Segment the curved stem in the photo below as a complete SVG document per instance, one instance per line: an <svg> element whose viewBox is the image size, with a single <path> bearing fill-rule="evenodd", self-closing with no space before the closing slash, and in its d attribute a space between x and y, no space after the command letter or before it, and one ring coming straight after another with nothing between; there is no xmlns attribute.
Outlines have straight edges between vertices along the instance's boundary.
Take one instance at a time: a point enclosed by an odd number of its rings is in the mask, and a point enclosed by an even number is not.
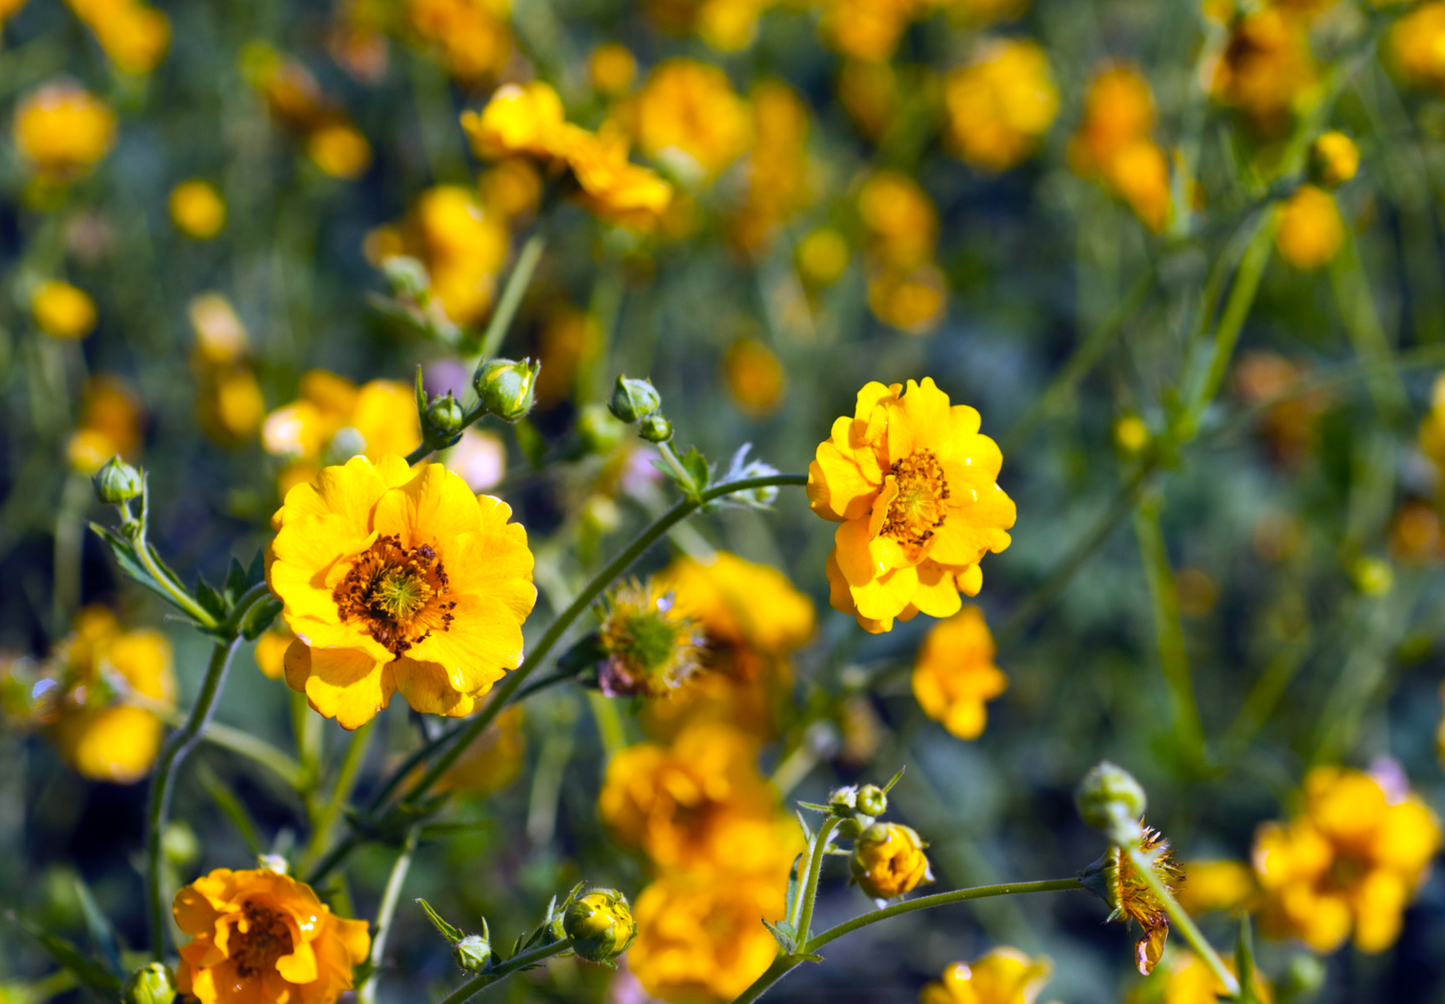
<svg viewBox="0 0 1445 1004"><path fill-rule="evenodd" d="M381 965L391 925L419 838L419 827L413 827L407 834L402 849L393 866L376 916L369 958L371 973L357 993L358 1004L374 1004L377 979L376 972Z"/></svg>
<svg viewBox="0 0 1445 1004"><path fill-rule="evenodd" d="M163 589L174 604L204 630L215 631L221 626L215 618L195 601L193 597L177 584L168 570L162 567L153 554L150 544L142 532L135 541L134 553L143 566Z"/></svg>
<svg viewBox="0 0 1445 1004"><path fill-rule="evenodd" d="M185 723L169 737L158 758L151 783L147 816L147 914L149 919L152 956L163 961L166 935L162 882L163 838L168 818L176 771L207 728L239 639L233 637L216 643L208 667L202 689Z"/></svg>
<svg viewBox="0 0 1445 1004"><path fill-rule="evenodd" d="M242 730L213 722L206 725L199 736L202 740L245 757L266 768L291 787L299 789L303 776L303 769L298 761L273 745ZM151 711L169 725L179 728L185 724L186 716L177 709L132 692L126 699L126 703Z"/></svg>
<svg viewBox="0 0 1445 1004"><path fill-rule="evenodd" d="M488 987L515 973L569 949L572 943L569 938L562 941L523 952L500 964L491 972L482 974L467 982L443 1000L440 1004L463 1004Z"/></svg>
<svg viewBox="0 0 1445 1004"><path fill-rule="evenodd" d="M1085 888L1075 878L1000 884L957 890L900 902L888 907L867 913L838 925L809 940L796 954L779 956L772 966L732 1003L749 1004L763 995L770 987L821 947L849 933L890 918L917 911L969 900L1019 894L1079 890Z"/></svg>
<svg viewBox="0 0 1445 1004"><path fill-rule="evenodd" d="M309 842L303 859L306 863L302 870L318 857L327 844L330 833L352 793L360 767L364 761L374 730L374 719L353 734L339 770L333 792L316 821L312 837Z"/></svg>
<svg viewBox="0 0 1445 1004"><path fill-rule="evenodd" d="M811 925L818 885L820 880L822 863L833 833L842 820L838 817L830 814L823 820L813 841L804 885L799 899L800 911L795 923L795 929L800 943L807 944L811 934Z"/></svg>
<svg viewBox="0 0 1445 1004"><path fill-rule="evenodd" d="M477 356L464 361L472 371L483 361L497 355L545 249L546 238L538 228L529 237L521 249L482 339Z"/></svg>

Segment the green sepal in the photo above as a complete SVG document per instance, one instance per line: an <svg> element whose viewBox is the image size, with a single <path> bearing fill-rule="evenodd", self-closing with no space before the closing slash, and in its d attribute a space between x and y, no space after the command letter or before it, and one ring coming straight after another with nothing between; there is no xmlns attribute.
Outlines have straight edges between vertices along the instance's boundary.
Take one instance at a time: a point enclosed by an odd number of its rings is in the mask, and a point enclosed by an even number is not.
<svg viewBox="0 0 1445 1004"><path fill-rule="evenodd" d="M238 627L242 636L248 641L253 641L268 629L283 608L283 604L272 596L254 603L247 611Z"/></svg>
<svg viewBox="0 0 1445 1004"><path fill-rule="evenodd" d="M466 935L463 931L447 921L423 898L416 898L415 902L419 904L439 933L453 945L460 941Z"/></svg>
<svg viewBox="0 0 1445 1004"><path fill-rule="evenodd" d="M792 925L785 921L776 923L763 919L762 923L774 937L783 953L791 956L797 948L796 933Z"/></svg>
<svg viewBox="0 0 1445 1004"><path fill-rule="evenodd" d="M1255 966L1251 920L1247 913L1241 917L1235 947L1235 966L1240 988L1239 996L1231 998L1239 1004L1260 1004L1254 988Z"/></svg>

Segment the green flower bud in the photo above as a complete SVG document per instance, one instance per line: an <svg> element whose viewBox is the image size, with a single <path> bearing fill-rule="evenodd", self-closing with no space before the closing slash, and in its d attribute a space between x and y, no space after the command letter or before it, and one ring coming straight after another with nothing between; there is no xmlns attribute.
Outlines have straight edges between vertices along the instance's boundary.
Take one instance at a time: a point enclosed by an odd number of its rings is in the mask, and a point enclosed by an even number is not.
<svg viewBox="0 0 1445 1004"><path fill-rule="evenodd" d="M430 279L427 269L421 261L414 257L397 255L382 260L381 269L394 293L419 301L423 300L429 291Z"/></svg>
<svg viewBox="0 0 1445 1004"><path fill-rule="evenodd" d="M661 404L660 397L648 379L630 379L622 375L618 376L609 405L609 409L613 415L621 421L630 424L635 423L659 409Z"/></svg>
<svg viewBox="0 0 1445 1004"><path fill-rule="evenodd" d="M484 410L508 422L516 422L527 415L533 407L536 378L540 370L540 362L533 360L516 361L504 359L492 359L482 364L474 375L473 384Z"/></svg>
<svg viewBox="0 0 1445 1004"><path fill-rule="evenodd" d="M1289 999L1303 998L1312 995L1322 987L1326 976L1325 963L1314 955L1301 951L1290 958L1278 990Z"/></svg>
<svg viewBox="0 0 1445 1004"><path fill-rule="evenodd" d="M169 969L160 962L152 962L135 971L126 985L123 999L125 1004L170 1004L176 996L174 979Z"/></svg>
<svg viewBox="0 0 1445 1004"><path fill-rule="evenodd" d="M92 480L96 496L102 503L110 505L120 505L140 495L143 485L140 473L133 467L125 463L117 456L113 456L94 476Z"/></svg>
<svg viewBox="0 0 1445 1004"><path fill-rule="evenodd" d="M1085 823L1108 834L1114 843L1127 844L1137 842L1140 830L1139 822L1147 806L1147 798L1143 789L1129 772L1107 761L1103 761L1089 771L1079 785L1075 797L1077 810Z"/></svg>
<svg viewBox="0 0 1445 1004"><path fill-rule="evenodd" d="M194 860L199 856L201 848L200 842L191 827L183 821L173 821L165 828L162 838L162 847L166 860L179 865L184 865Z"/></svg>
<svg viewBox="0 0 1445 1004"><path fill-rule="evenodd" d="M491 947L486 937L473 934L460 939L453 948L453 957L460 968L469 973L483 973L489 971L491 966Z"/></svg>
<svg viewBox="0 0 1445 1004"><path fill-rule="evenodd" d="M568 907L563 918L563 927L566 935L572 939L572 947L578 956L593 962L610 963L626 951L638 932L627 901L620 892L610 889L595 889L576 900Z"/></svg>
<svg viewBox="0 0 1445 1004"><path fill-rule="evenodd" d="M857 806L857 800L858 790L856 786L847 786L833 791L829 797L829 808L834 815L841 816L848 816L853 814Z"/></svg>
<svg viewBox="0 0 1445 1004"><path fill-rule="evenodd" d="M579 411L576 427L580 438L587 451L592 454L605 454L617 447L623 440L627 431L627 426L615 418L605 407L598 404L589 404Z"/></svg>
<svg viewBox="0 0 1445 1004"><path fill-rule="evenodd" d="M858 789L856 796L856 805L858 812L871 816L878 816L886 812L888 803L885 792L876 785L868 784Z"/></svg>
<svg viewBox="0 0 1445 1004"><path fill-rule="evenodd" d="M642 418L639 430L640 437L647 441L658 444L665 443L671 440L673 436L673 426L661 413L656 413Z"/></svg>
<svg viewBox="0 0 1445 1004"><path fill-rule="evenodd" d="M462 429L465 418L464 410L451 393L451 391L431 402L426 411L424 417L426 428L438 437L449 437L456 434Z"/></svg>

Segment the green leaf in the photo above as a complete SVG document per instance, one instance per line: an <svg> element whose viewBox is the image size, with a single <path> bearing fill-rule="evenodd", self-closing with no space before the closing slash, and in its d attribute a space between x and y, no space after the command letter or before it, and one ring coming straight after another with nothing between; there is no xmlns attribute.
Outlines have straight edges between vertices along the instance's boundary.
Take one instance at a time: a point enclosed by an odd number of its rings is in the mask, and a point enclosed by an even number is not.
<svg viewBox="0 0 1445 1004"><path fill-rule="evenodd" d="M1242 1004L1260 1004L1254 988L1255 975L1255 965L1253 951L1252 927L1250 917L1246 914L1241 917L1235 948L1235 966L1240 985L1240 994L1232 999Z"/></svg>
<svg viewBox="0 0 1445 1004"><path fill-rule="evenodd" d="M213 587L209 583L203 576L197 575L196 584L193 594L200 605L204 609L219 621L224 620L229 613L229 605L225 597Z"/></svg>
<svg viewBox="0 0 1445 1004"><path fill-rule="evenodd" d="M441 935L454 945L465 937L465 932L451 924L443 918L439 914L424 898L418 898L414 901L420 905L428 917Z"/></svg>
<svg viewBox="0 0 1445 1004"><path fill-rule="evenodd" d="M71 972L86 986L100 996L111 1001L119 1000L123 987L122 980L101 963L86 956L72 943L66 939L48 932L12 912L6 915L9 920L43 947L61 967Z"/></svg>
<svg viewBox="0 0 1445 1004"><path fill-rule="evenodd" d="M763 919L763 924L774 937L782 951L788 955L792 955L797 947L795 932L790 924L783 922L776 923Z"/></svg>
<svg viewBox="0 0 1445 1004"><path fill-rule="evenodd" d="M692 492L700 493L706 489L710 483L711 471L707 460L694 446L689 449L688 453L681 458L682 465L692 479Z"/></svg>
<svg viewBox="0 0 1445 1004"><path fill-rule="evenodd" d="M239 626L242 636L249 641L253 641L268 629L283 607L281 602L271 596L255 603L247 612Z"/></svg>
<svg viewBox="0 0 1445 1004"><path fill-rule="evenodd" d="M121 571L133 580L157 594L170 604L181 610L171 593L141 564L136 555L135 544L128 539L92 521L89 527L109 545Z"/></svg>
<svg viewBox="0 0 1445 1004"><path fill-rule="evenodd" d="M890 779L886 784L882 786L882 791L886 794L899 782L906 772L906 765L901 767Z"/></svg>
<svg viewBox="0 0 1445 1004"><path fill-rule="evenodd" d="M233 556L230 562L222 593L227 602L228 608L233 607L236 602L252 585L248 568L241 565L238 559Z"/></svg>

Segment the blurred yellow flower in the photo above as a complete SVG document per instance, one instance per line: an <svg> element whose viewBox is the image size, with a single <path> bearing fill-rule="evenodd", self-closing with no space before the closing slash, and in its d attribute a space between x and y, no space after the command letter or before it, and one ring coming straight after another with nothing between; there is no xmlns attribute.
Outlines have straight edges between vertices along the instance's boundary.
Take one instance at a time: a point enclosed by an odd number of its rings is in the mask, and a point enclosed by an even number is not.
<svg viewBox="0 0 1445 1004"><path fill-rule="evenodd" d="M195 296L188 305L188 316L195 339L195 355L200 363L210 366L221 366L241 362L249 352L249 337L243 324L230 302L223 294L213 292Z"/></svg>
<svg viewBox="0 0 1445 1004"><path fill-rule="evenodd" d="M511 157L499 161L478 177L478 191L487 214L496 213L508 222L532 212L539 206L543 190L543 181L534 163L523 157Z"/></svg>
<svg viewBox="0 0 1445 1004"><path fill-rule="evenodd" d="M13 131L14 141L19 151L41 176L51 181L64 182L80 176L106 155L115 143L117 127L115 115L105 103L74 83L62 81L47 84L25 95L17 106Z"/></svg>
<svg viewBox="0 0 1445 1004"><path fill-rule="evenodd" d="M67 446L67 453L72 467L83 473L92 474L114 455L129 459L134 458L141 444L140 405L133 392L118 378L100 373L87 381L82 394L82 408L80 421Z"/></svg>
<svg viewBox="0 0 1445 1004"><path fill-rule="evenodd" d="M754 140L744 162L745 192L742 204L730 224L730 237L734 248L745 255L758 255L770 245L776 232L794 212L808 202L808 162L806 144L809 127L809 110L801 98L787 85L778 80L765 80L754 87L750 96Z"/></svg>
<svg viewBox="0 0 1445 1004"><path fill-rule="evenodd" d="M1301 186L1277 208L1276 245L1282 257L1293 266L1302 270L1312 270L1327 264L1338 251L1345 238L1344 226L1333 194L1309 184Z"/></svg>
<svg viewBox="0 0 1445 1004"><path fill-rule="evenodd" d="M930 882L934 879L924 849L926 845L912 828L898 823L875 822L856 838L849 863L852 880L868 895L876 899L890 899L904 896L923 882Z"/></svg>
<svg viewBox="0 0 1445 1004"><path fill-rule="evenodd" d="M1182 949L1172 952L1167 960L1146 980L1134 988L1126 998L1126 1004L1214 1004L1218 1001L1230 999L1227 990L1211 968L1191 952ZM1268 980L1256 968L1253 989L1255 997L1261 1004L1273 1004L1273 990ZM1235 966L1226 958L1225 968L1237 977Z"/></svg>
<svg viewBox="0 0 1445 1004"><path fill-rule="evenodd" d="M367 921L338 918L306 884L268 869L234 871L221 868L199 878L176 893L172 911L177 926L190 940L179 948L181 960L176 973L177 990L187 998L207 1004L279 1004L292 1000L301 1004L332 1004L353 986L353 969L366 959L370 946Z"/></svg>
<svg viewBox="0 0 1445 1004"><path fill-rule="evenodd" d="M1324 188L1334 188L1352 179L1358 171L1361 155L1354 141L1343 132L1332 130L1319 135L1311 145L1310 154L1311 175Z"/></svg>
<svg viewBox="0 0 1445 1004"><path fill-rule="evenodd" d="M637 62L631 51L619 42L607 42L595 47L589 59L589 74L592 85L598 92L610 96L622 94L629 89L637 73Z"/></svg>
<svg viewBox="0 0 1445 1004"><path fill-rule="evenodd" d="M523 730L524 714L520 705L506 707L440 779L435 789L438 793L451 792L475 796L485 796L509 786L521 773L526 747L526 737Z"/></svg>
<svg viewBox="0 0 1445 1004"><path fill-rule="evenodd" d="M1229 860L1212 861L1189 861L1182 866L1187 879L1178 892L1177 899L1187 912L1193 914L1224 910L1234 910L1244 907L1255 894L1257 888L1252 869L1246 863Z"/></svg>
<svg viewBox="0 0 1445 1004"><path fill-rule="evenodd" d="M513 41L509 26L510 0L407 0L404 11L407 22L420 41L438 51L452 76L462 83L474 86L500 74L513 52Z"/></svg>
<svg viewBox="0 0 1445 1004"><path fill-rule="evenodd" d="M64 760L81 775L92 780L131 784L147 775L160 749L165 727L151 705L169 706L175 698L171 645L163 634L152 630L125 631L107 608L92 605L77 615L70 635L56 647L47 661L45 681L32 687L35 720L47 727Z"/></svg>
<svg viewBox="0 0 1445 1004"><path fill-rule="evenodd" d="M298 637L284 658L287 684L306 695L313 709L352 730L370 720L397 691L419 712L461 717L509 670L521 664L522 624L537 598L525 528L509 521L511 509L495 497L473 495L461 478L438 463L411 469L401 457L386 454L374 465L363 456L323 470L315 483L292 487L272 521L278 532L268 552L267 582L284 605L283 617Z"/></svg>
<svg viewBox="0 0 1445 1004"><path fill-rule="evenodd" d="M1008 170L1033 154L1058 112L1059 100L1044 50L1031 40L997 39L985 45L971 62L950 72L944 86L948 136L958 156L968 164L993 172Z"/></svg>
<svg viewBox="0 0 1445 1004"><path fill-rule="evenodd" d="M200 240L213 239L223 228L226 221L226 206L215 186L203 180L193 179L178 184L172 191L169 200L170 216L177 229L187 236Z"/></svg>
<svg viewBox="0 0 1445 1004"><path fill-rule="evenodd" d="M1267 822L1257 831L1253 854L1254 869L1266 901L1260 917L1262 929L1277 936L1296 936L1318 951L1333 952L1353 933L1355 945L1364 952L1382 952L1398 938L1404 909L1425 878L1429 864L1442 843L1439 821L1419 797L1405 790L1389 792L1372 776L1346 768L1322 767L1311 770L1304 780L1302 811L1287 823Z"/></svg>
<svg viewBox="0 0 1445 1004"><path fill-rule="evenodd" d="M908 620L920 610L934 617L950 617L961 609L960 591L975 596L983 583L979 561L986 552L1000 553L1010 545L1008 531L1015 519L1015 505L995 482L1003 460L995 442L979 433L980 415L968 405L953 406L930 377L906 386L869 383L859 392L855 416L836 419L829 439L819 446L809 470L808 495L814 513L840 524L827 568L833 607L856 616L863 628L874 633L891 630L895 618Z"/></svg>
<svg viewBox="0 0 1445 1004"><path fill-rule="evenodd" d="M757 37L759 19L767 8L774 5L778 0L704 0L697 8L695 27L698 35L712 48L725 52L739 51L750 45Z"/></svg>
<svg viewBox="0 0 1445 1004"><path fill-rule="evenodd" d="M924 986L919 995L919 1004L1034 1004L1052 969L1050 962L1045 958L1031 959L1014 948L996 948L972 963L954 963L944 970L940 979Z"/></svg>
<svg viewBox="0 0 1445 1004"><path fill-rule="evenodd" d="M354 126L346 122L337 122L321 127L310 134L306 141L306 150L313 163L326 174L345 180L353 179L361 175L371 164L372 154L369 142Z"/></svg>
<svg viewBox="0 0 1445 1004"><path fill-rule="evenodd" d="M265 632L257 639L254 653L257 664L262 673L270 679L279 680L284 674L284 656L296 635L282 622L277 622L271 629Z"/></svg>
<svg viewBox="0 0 1445 1004"><path fill-rule="evenodd" d="M798 245L796 254L798 270L805 283L811 287L824 287L836 281L847 267L851 257L851 251L845 238L836 229L825 227L810 232Z"/></svg>
<svg viewBox="0 0 1445 1004"><path fill-rule="evenodd" d="M941 270L935 264L927 263L908 270L885 268L874 270L868 277L867 299L871 311L880 320L912 335L921 335L933 330L942 319L947 300L946 280Z"/></svg>
<svg viewBox="0 0 1445 1004"><path fill-rule="evenodd" d="M926 6L919 0L822 0L823 13L820 27L829 45L838 52L865 62L878 63L885 61L893 54L904 31Z"/></svg>
<svg viewBox="0 0 1445 1004"><path fill-rule="evenodd" d="M620 842L640 850L661 870L700 873L743 871L766 866L796 825L782 812L777 791L757 773L758 740L726 724L701 721L686 727L666 746L650 742L633 745L618 752L609 763L598 803L600 816Z"/></svg>
<svg viewBox="0 0 1445 1004"><path fill-rule="evenodd" d="M347 181L357 177L369 167L372 157L370 144L354 125L343 108L326 96L313 76L298 60L283 55L263 42L253 42L244 48L241 59L243 74L265 98L272 116L300 138L306 153L319 170Z"/></svg>
<svg viewBox="0 0 1445 1004"><path fill-rule="evenodd" d="M1398 561L1421 564L1437 562L1441 557L1442 528L1439 513L1429 504L1419 501L1410 501L1401 506L1392 520L1389 534L1390 554Z"/></svg>
<svg viewBox="0 0 1445 1004"><path fill-rule="evenodd" d="M599 646L606 655L598 670L598 686L605 696L642 696L668 698L698 672L703 639L693 620L678 606L674 595L652 580L642 584L632 579L614 587L597 613L600 619Z"/></svg>
<svg viewBox="0 0 1445 1004"><path fill-rule="evenodd" d="M1271 134L1281 130L1315 85L1316 71L1304 22L1275 8L1267 8L1242 16L1234 22L1226 48L1213 65L1205 70L1208 88L1218 102L1238 109L1258 131Z"/></svg>
<svg viewBox="0 0 1445 1004"><path fill-rule="evenodd" d="M1440 87L1445 84L1445 2L1424 2L1399 18L1390 29L1387 39L1387 44L1395 71L1408 82L1420 86Z"/></svg>
<svg viewBox="0 0 1445 1004"><path fill-rule="evenodd" d="M786 375L776 355L763 343L754 339L738 339L727 351L723 360L723 373L724 379L735 401L746 414L757 416L767 415L776 409L782 398L786 385Z"/></svg>
<svg viewBox="0 0 1445 1004"><path fill-rule="evenodd" d="M664 163L675 173L693 182L714 178L745 151L752 140L752 125L746 104L733 89L724 71L716 66L681 58L668 60L655 67L631 103L627 118L641 150L651 157Z"/></svg>
<svg viewBox="0 0 1445 1004"><path fill-rule="evenodd" d="M891 268L908 269L931 261L937 244L939 227L937 210L920 185L906 174L885 170L872 174L860 189L857 201L859 214L867 236L867 250L874 259Z"/></svg>
<svg viewBox="0 0 1445 1004"><path fill-rule="evenodd" d="M1163 151L1149 138L1154 122L1153 96L1147 83L1133 67L1115 65L1096 74L1086 98L1083 120L1069 147L1070 163L1079 174L1097 179L1121 197L1152 230L1161 230L1167 221L1170 204L1168 165Z"/></svg>
<svg viewBox="0 0 1445 1004"><path fill-rule="evenodd" d="M943 724L954 735L963 739L975 739L983 732L987 718L985 703L1003 693L1008 684L1007 678L994 663L995 645L981 610L974 606L965 606L959 613L931 628L918 652L912 674L913 693L924 713Z"/></svg>
<svg viewBox="0 0 1445 1004"><path fill-rule="evenodd" d="M31 298L31 312L37 327L43 332L57 338L68 339L83 339L93 331L97 322L97 310L94 302L88 294L71 284L58 280L47 280L36 287Z"/></svg>
<svg viewBox="0 0 1445 1004"><path fill-rule="evenodd" d="M130 74L143 75L151 73L165 56L170 40L170 23L164 14L135 0L66 0L77 16L94 32L99 43L119 69Z"/></svg>
<svg viewBox="0 0 1445 1004"><path fill-rule="evenodd" d="M375 460L387 454L407 455L422 442L413 389L396 381L373 380L359 388L346 379L322 370L312 370L302 376L298 400L268 413L261 426L261 442L269 454L290 459L317 462L333 457L341 460L360 454Z"/></svg>
<svg viewBox="0 0 1445 1004"><path fill-rule="evenodd" d="M548 312L539 336L539 355L542 366L536 382L535 390L538 406L545 409L556 405L572 393L579 371L595 360L602 344L603 334L599 321L592 313L567 305L559 305Z"/></svg>
<svg viewBox="0 0 1445 1004"><path fill-rule="evenodd" d="M26 0L0 0L0 25L6 19L12 16L25 6Z"/></svg>

